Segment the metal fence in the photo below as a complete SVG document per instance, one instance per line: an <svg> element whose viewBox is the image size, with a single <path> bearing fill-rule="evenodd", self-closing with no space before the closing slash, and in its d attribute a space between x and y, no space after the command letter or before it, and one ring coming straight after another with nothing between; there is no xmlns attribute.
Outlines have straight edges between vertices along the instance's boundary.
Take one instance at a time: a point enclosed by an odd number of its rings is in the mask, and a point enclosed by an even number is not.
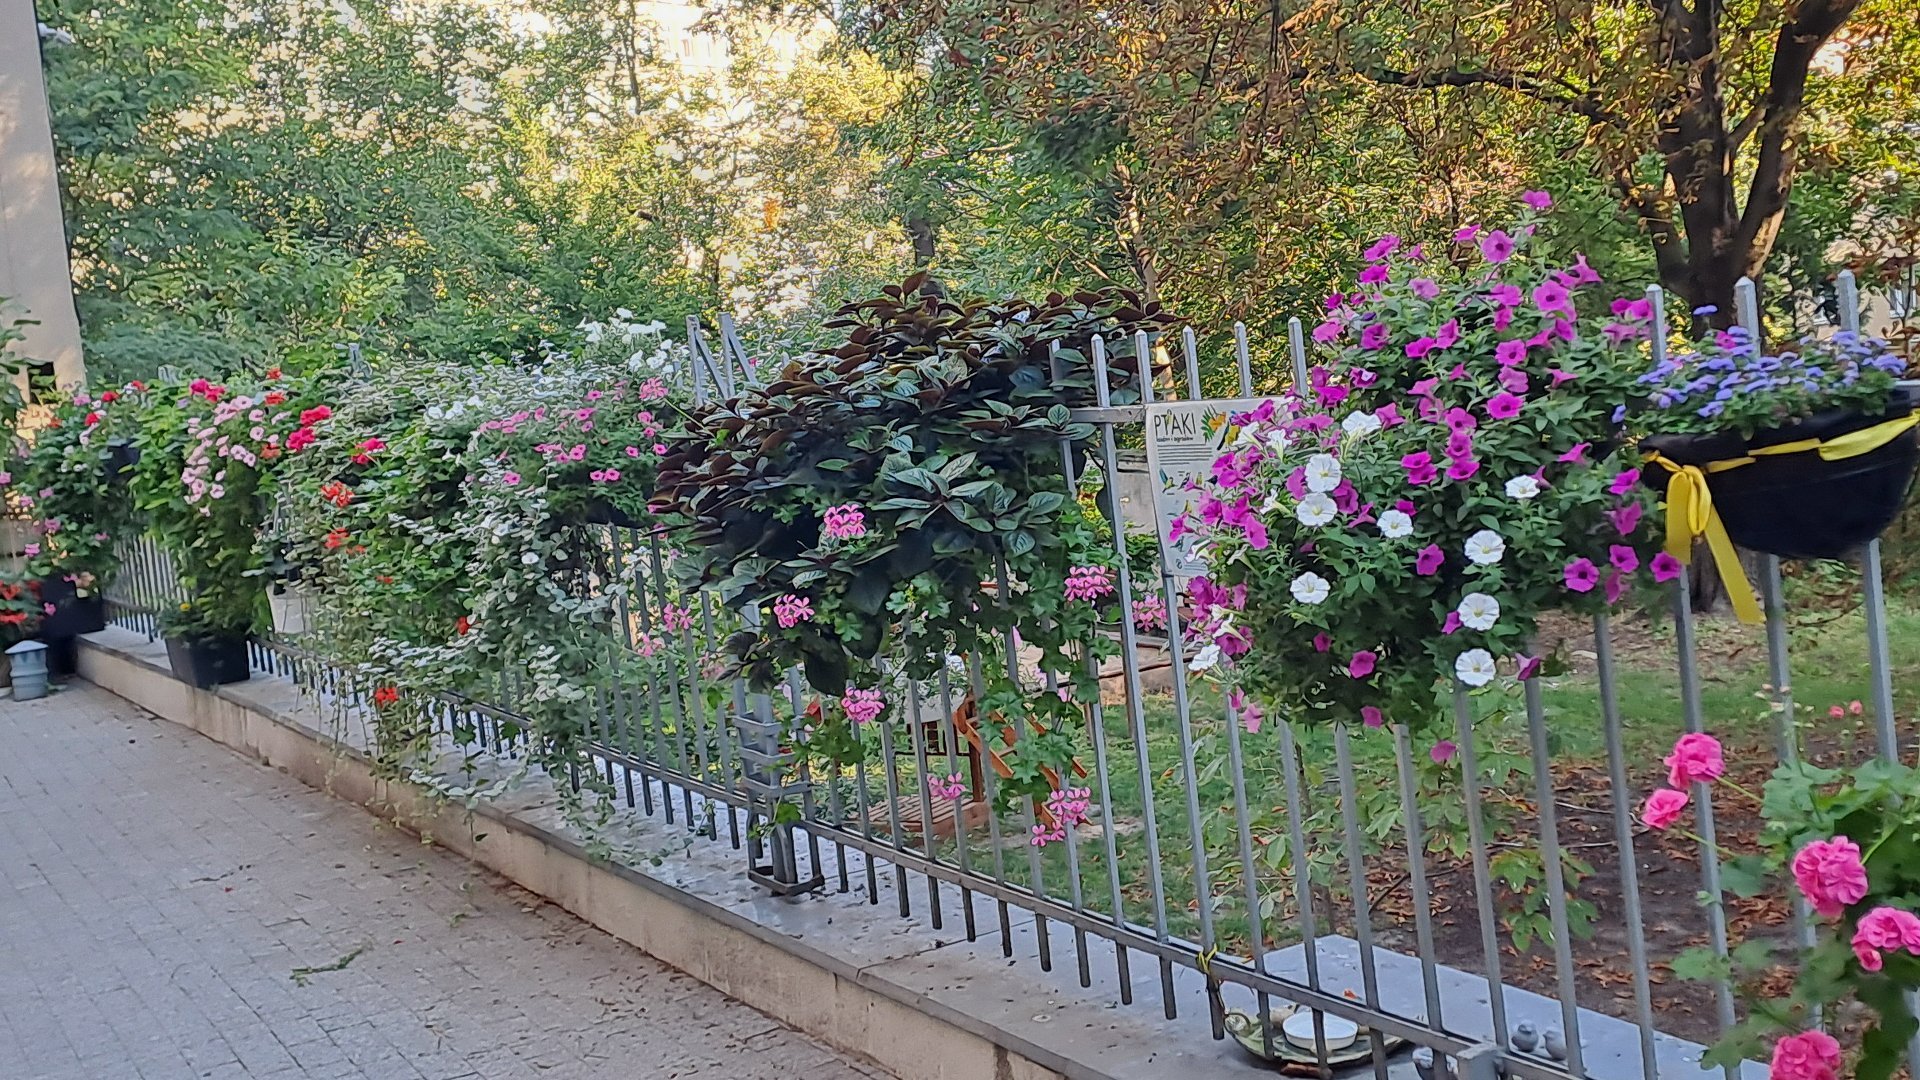
<svg viewBox="0 0 1920 1080"><path fill-rule="evenodd" d="M1086 706L1075 766L1053 786L1086 789L1086 822L1039 846L1032 831L1057 823L1054 807L1024 801L1007 817L991 812L1000 778L989 725L970 694L989 663L1021 673L1020 649L1011 637L997 654L963 657L932 681L895 684L903 722L864 725L867 754L836 770L792 752L812 702L795 675L781 695L756 694L736 680L712 700L699 658L715 654L733 624L714 598L683 593L666 572L659 537L609 527L601 542L631 591L613 621L626 647L676 633L682 657L644 685L603 688L583 714L598 778L624 807L744 851L753 878L775 891L850 890L891 911L1062 968L1120 1000L1203 1016L1212 1036L1329 1073L1352 1067L1384 1078L1407 1051L1438 1075L1615 1078L1700 1075L1699 1050L1741 1017L1726 982L1682 983L1665 965L1687 943L1728 956L1735 924L1785 942L1812 940L1804 904L1739 904L1722 888L1715 833L1751 831L1751 818L1718 818L1712 792L1695 791L1700 845L1647 835L1636 822L1640 797L1654 781L1647 750L1714 722L1765 726L1779 757L1901 756L1879 544L1868 545L1849 583L1860 609L1818 632L1812 664L1857 657L1867 682L1856 745L1837 726L1803 747L1781 562L1766 558L1759 581L1766 618L1761 684L1728 680L1726 652L1703 662L1704 641L1724 628L1690 611L1685 577L1673 585L1671 622L1659 632L1601 617L1581 628L1585 671L1508 686L1492 703L1455 694L1456 758L1440 761L1406 729L1304 729L1276 720L1257 732L1189 671L1181 644L1179 580L1167 573L1135 581L1119 521L1114 525L1121 613L1142 597L1158 596L1170 625L1158 645L1123 616L1109 628L1120 649L1099 703ZM146 633L177 590L163 556L140 540L110 595L115 622ZM492 702L447 697L436 714L442 736L502 754L514 751L511 680ZM352 705L369 689L291 643L258 647L255 664ZM1079 416L1097 430L1090 457L1108 476L1144 409L1101 403ZM1181 354L1188 396L1201 396L1196 343L1188 334ZM1242 397L1253 391L1244 331L1233 359ZM1303 1052L1284 1031L1289 1014L1304 1016L1315 1034ZM667 603L695 615L677 628L661 623ZM1289 347L1298 368L1306 355L1297 320ZM1754 322L1751 287L1742 290L1742 318ZM1087 463L1063 446L1068 473Z"/></svg>

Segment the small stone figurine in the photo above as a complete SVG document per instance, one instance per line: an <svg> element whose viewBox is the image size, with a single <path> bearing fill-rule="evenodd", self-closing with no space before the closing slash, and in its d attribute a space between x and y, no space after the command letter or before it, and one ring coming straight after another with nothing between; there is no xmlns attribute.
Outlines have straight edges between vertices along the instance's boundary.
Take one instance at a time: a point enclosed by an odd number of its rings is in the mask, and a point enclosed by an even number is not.
<svg viewBox="0 0 1920 1080"><path fill-rule="evenodd" d="M1546 1054L1554 1061L1564 1061L1567 1057L1567 1045L1561 1030L1557 1028L1551 1028L1544 1033L1544 1046Z"/></svg>
<svg viewBox="0 0 1920 1080"><path fill-rule="evenodd" d="M1412 1061L1417 1073L1421 1080L1435 1080L1435 1054L1431 1047L1421 1046L1413 1050Z"/></svg>
<svg viewBox="0 0 1920 1080"><path fill-rule="evenodd" d="M1533 1023L1526 1021L1522 1021L1512 1030L1510 1042L1513 1049L1521 1053L1532 1053L1539 1044L1540 1039L1538 1031Z"/></svg>

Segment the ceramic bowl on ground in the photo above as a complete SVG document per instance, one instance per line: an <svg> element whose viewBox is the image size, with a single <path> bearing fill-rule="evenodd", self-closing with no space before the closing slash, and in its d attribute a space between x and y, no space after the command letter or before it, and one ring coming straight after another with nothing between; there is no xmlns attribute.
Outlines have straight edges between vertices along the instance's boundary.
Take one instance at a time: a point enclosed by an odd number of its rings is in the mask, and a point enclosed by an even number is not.
<svg viewBox="0 0 1920 1080"><path fill-rule="evenodd" d="M1357 1025L1348 1020L1328 1014L1320 1014L1320 1022L1324 1035L1325 1047L1329 1052L1341 1050L1352 1045L1357 1039L1359 1030ZM1283 1033L1289 1042L1304 1049L1311 1050L1315 1049L1315 1014L1308 1010L1301 1010L1286 1018L1282 1025Z"/></svg>

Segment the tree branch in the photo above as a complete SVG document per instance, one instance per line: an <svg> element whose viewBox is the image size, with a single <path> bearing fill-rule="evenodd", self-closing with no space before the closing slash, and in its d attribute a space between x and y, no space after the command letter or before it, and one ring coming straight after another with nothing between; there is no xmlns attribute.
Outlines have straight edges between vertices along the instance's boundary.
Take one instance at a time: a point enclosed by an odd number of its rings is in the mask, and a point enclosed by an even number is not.
<svg viewBox="0 0 1920 1080"><path fill-rule="evenodd" d="M1382 67L1358 70L1358 74L1380 84L1416 89L1445 87L1490 86L1504 89L1544 102L1561 106L1595 124L1613 126L1619 124L1619 117L1608 110L1593 95L1570 92L1557 87L1551 80L1535 74L1520 72L1476 71L1453 68L1422 72L1404 72Z"/></svg>
<svg viewBox="0 0 1920 1080"><path fill-rule="evenodd" d="M1811 61L1823 45L1856 10L1860 0L1805 0L1791 20L1783 26L1776 41L1766 94L1755 110L1760 113L1758 150L1747 203L1740 218L1739 237L1755 251L1754 265L1764 260L1784 214L1795 168L1794 128L1804 105Z"/></svg>

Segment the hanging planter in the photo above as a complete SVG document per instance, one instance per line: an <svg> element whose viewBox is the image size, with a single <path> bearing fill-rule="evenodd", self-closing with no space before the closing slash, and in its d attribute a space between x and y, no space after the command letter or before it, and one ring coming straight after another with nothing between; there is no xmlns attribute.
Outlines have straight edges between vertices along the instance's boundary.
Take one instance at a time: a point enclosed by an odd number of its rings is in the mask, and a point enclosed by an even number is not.
<svg viewBox="0 0 1920 1080"><path fill-rule="evenodd" d="M54 605L53 610L45 615L41 625L41 637L46 641L68 640L83 634L97 632L105 628L105 599L97 592L82 596L73 582L62 575L46 578L40 582L39 591L43 602Z"/></svg>
<svg viewBox="0 0 1920 1080"><path fill-rule="evenodd" d="M167 637L165 641L170 668L174 677L199 689L208 689L218 685L245 681L250 678L246 636L221 636Z"/></svg>
<svg viewBox="0 0 1920 1080"><path fill-rule="evenodd" d="M1872 415L1848 408L1822 411L1797 422L1742 438L1738 433L1650 436L1641 446L1678 466L1701 469L1713 504L1731 540L1739 546L1787 558L1840 558L1882 534L1903 508L1920 455L1912 418L1915 402L1910 390L1896 390L1884 414ZM1669 486L1673 470L1658 467L1645 473L1646 481L1663 491Z"/></svg>

